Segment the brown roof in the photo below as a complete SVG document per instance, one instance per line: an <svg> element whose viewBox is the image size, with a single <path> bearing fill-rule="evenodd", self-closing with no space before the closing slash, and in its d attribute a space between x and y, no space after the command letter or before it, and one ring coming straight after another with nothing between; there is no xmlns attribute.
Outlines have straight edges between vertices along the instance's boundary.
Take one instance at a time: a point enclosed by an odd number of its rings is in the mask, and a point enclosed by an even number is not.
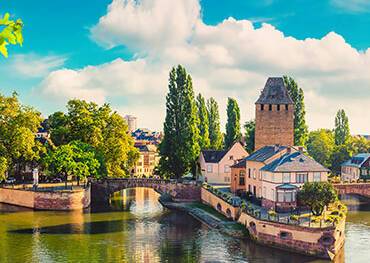
<svg viewBox="0 0 370 263"><path fill-rule="evenodd" d="M256 104L293 104L293 102L289 95L283 79L282 77L270 77L267 81L263 90L259 98L256 102Z"/></svg>

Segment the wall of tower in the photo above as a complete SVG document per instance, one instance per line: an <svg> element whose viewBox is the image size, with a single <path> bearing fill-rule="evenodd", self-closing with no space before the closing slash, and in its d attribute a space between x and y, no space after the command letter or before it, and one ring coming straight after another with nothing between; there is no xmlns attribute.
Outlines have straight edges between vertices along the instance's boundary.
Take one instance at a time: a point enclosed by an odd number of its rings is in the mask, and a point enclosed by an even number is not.
<svg viewBox="0 0 370 263"><path fill-rule="evenodd" d="M264 104L262 111L260 104L256 104L256 119L255 142L255 151L263 147L263 146L276 144L285 145L294 145L294 106L290 104L286 110L286 105L280 105L280 110L278 110L278 105L271 105L271 111L268 104Z"/></svg>

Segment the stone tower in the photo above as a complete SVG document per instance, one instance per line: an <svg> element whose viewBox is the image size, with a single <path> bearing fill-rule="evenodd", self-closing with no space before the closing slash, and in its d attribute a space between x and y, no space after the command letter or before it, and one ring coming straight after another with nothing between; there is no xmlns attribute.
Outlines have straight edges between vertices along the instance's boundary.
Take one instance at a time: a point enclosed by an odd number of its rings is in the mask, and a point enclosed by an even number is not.
<svg viewBox="0 0 370 263"><path fill-rule="evenodd" d="M294 145L294 105L292 100L289 95L286 87L283 78L279 77L269 77L259 98L256 102L256 119L255 142L255 150L257 150L264 146L277 144L284 145Z"/></svg>

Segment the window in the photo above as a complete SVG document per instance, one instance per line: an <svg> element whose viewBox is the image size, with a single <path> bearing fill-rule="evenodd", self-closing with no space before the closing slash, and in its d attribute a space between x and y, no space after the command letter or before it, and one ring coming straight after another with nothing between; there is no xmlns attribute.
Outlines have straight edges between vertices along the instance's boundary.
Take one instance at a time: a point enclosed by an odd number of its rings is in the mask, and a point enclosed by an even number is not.
<svg viewBox="0 0 370 263"><path fill-rule="evenodd" d="M233 160L233 156L231 155L229 158L229 160Z"/></svg>
<svg viewBox="0 0 370 263"><path fill-rule="evenodd" d="M272 197L271 195L271 200L274 201L275 201L276 197L275 196L275 190L273 189L271 189Z"/></svg>
<svg viewBox="0 0 370 263"><path fill-rule="evenodd" d="M212 173L213 171L213 166L210 164L208 164L207 167L207 171L208 173Z"/></svg>
<svg viewBox="0 0 370 263"><path fill-rule="evenodd" d="M269 104L269 111L272 111L272 104Z"/></svg>
<svg viewBox="0 0 370 263"><path fill-rule="evenodd" d="M283 173L283 183L290 183L291 179L290 173Z"/></svg>
<svg viewBox="0 0 370 263"><path fill-rule="evenodd" d="M251 169L249 167L248 172L248 177L251 178Z"/></svg>
<svg viewBox="0 0 370 263"><path fill-rule="evenodd" d="M279 191L277 195L278 199L278 202L294 202L295 200L295 192L293 191Z"/></svg>
<svg viewBox="0 0 370 263"><path fill-rule="evenodd" d="M278 104L277 107L277 111L280 111L280 104Z"/></svg>
<svg viewBox="0 0 370 263"><path fill-rule="evenodd" d="M284 192L284 201L287 202L292 202L292 193L290 192Z"/></svg>
<svg viewBox="0 0 370 263"><path fill-rule="evenodd" d="M256 179L256 169L254 167L253 172L253 178Z"/></svg>
<svg viewBox="0 0 370 263"><path fill-rule="evenodd" d="M248 192L252 193L251 192L251 185L248 185Z"/></svg>
<svg viewBox="0 0 370 263"><path fill-rule="evenodd" d="M304 183L308 181L308 174L306 173L302 174L296 174L296 182L299 183Z"/></svg>
<svg viewBox="0 0 370 263"><path fill-rule="evenodd" d="M261 104L260 107L261 111L265 110L264 109L264 104Z"/></svg>
<svg viewBox="0 0 370 263"><path fill-rule="evenodd" d="M230 177L224 177L224 182L230 182Z"/></svg>
<svg viewBox="0 0 370 263"><path fill-rule="evenodd" d="M315 172L314 174L313 181L316 182L320 182L321 180L321 173L319 172Z"/></svg>
<svg viewBox="0 0 370 263"><path fill-rule="evenodd" d="M229 165L225 165L224 167L224 171L225 173L229 173L230 171L230 166Z"/></svg>
<svg viewBox="0 0 370 263"><path fill-rule="evenodd" d="M289 107L287 103L285 106L285 110L288 111Z"/></svg>
<svg viewBox="0 0 370 263"><path fill-rule="evenodd" d="M240 176L239 179L239 185L241 186L245 185L245 177L244 176Z"/></svg>

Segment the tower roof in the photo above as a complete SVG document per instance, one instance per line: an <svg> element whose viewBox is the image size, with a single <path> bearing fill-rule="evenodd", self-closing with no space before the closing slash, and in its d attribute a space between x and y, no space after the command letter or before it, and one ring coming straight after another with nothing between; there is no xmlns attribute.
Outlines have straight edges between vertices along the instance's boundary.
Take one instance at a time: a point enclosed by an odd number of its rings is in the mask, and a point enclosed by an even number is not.
<svg viewBox="0 0 370 263"><path fill-rule="evenodd" d="M261 94L259 98L256 102L256 104L293 104L293 102L289 95L283 79L282 77L269 77Z"/></svg>

